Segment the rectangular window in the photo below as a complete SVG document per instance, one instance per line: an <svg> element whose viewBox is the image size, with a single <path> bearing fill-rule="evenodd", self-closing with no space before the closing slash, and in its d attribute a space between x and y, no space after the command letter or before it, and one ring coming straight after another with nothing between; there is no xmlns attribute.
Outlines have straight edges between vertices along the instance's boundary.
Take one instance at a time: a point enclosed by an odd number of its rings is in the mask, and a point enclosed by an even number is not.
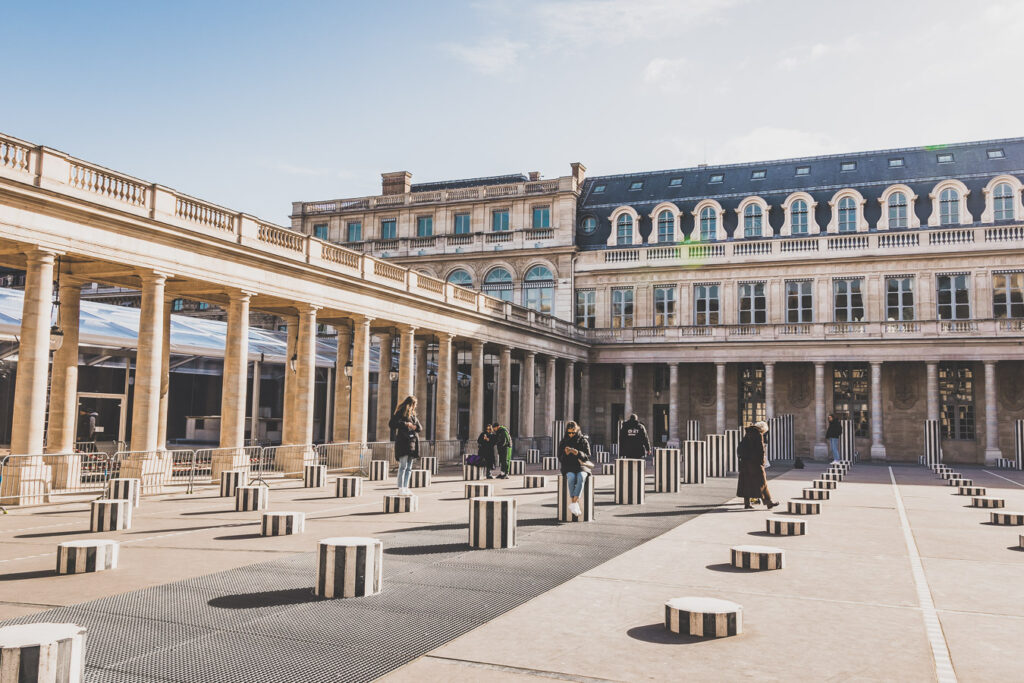
<svg viewBox="0 0 1024 683"><path fill-rule="evenodd" d="M172 311L182 311L184 307L184 303L183 299L174 299L172 303Z"/></svg>
<svg viewBox="0 0 1024 683"><path fill-rule="evenodd" d="M749 324L764 324L766 320L766 310L765 283L761 282L739 284L739 323L744 325Z"/></svg>
<svg viewBox="0 0 1024 683"><path fill-rule="evenodd" d="M595 194L604 192L606 187L603 183L599 185L595 185L592 191Z"/></svg>
<svg viewBox="0 0 1024 683"><path fill-rule="evenodd" d="M941 153L937 155L937 162L941 164L946 163L952 163L954 160L954 155L951 153Z"/></svg>
<svg viewBox="0 0 1024 683"><path fill-rule="evenodd" d="M988 159L1001 159L1005 157L1004 149L991 149L987 151L987 155Z"/></svg>
<svg viewBox="0 0 1024 683"><path fill-rule="evenodd" d="M1019 319L1024 318L1024 271L1017 272L993 273L993 318L1010 318Z"/></svg>
<svg viewBox="0 0 1024 683"><path fill-rule="evenodd" d="M718 284L700 284L694 286L694 325L718 325L720 320L719 313L720 301Z"/></svg>
<svg viewBox="0 0 1024 683"><path fill-rule="evenodd" d="M198 302L197 306L197 310L201 311L210 309L210 304L206 302Z"/></svg>
<svg viewBox="0 0 1024 683"><path fill-rule="evenodd" d="M629 289L612 289L612 296L611 311L613 328L624 328L633 326L634 292L631 288Z"/></svg>
<svg viewBox="0 0 1024 683"><path fill-rule="evenodd" d="M915 321L914 294L914 276L892 276L886 278L886 321Z"/></svg>
<svg viewBox="0 0 1024 683"><path fill-rule="evenodd" d="M795 176L806 176L810 174L811 166L797 166L795 172Z"/></svg>
<svg viewBox="0 0 1024 683"><path fill-rule="evenodd" d="M629 187L629 191L635 191L643 189L643 181L637 181L631 183Z"/></svg>
<svg viewBox="0 0 1024 683"><path fill-rule="evenodd" d="M418 216L416 220L417 222L417 237L427 237L432 236L432 216Z"/></svg>
<svg viewBox="0 0 1024 683"><path fill-rule="evenodd" d="M870 369L867 363L834 363L833 368L833 409L839 419L851 419L854 427L855 436L865 438L870 436L869 411Z"/></svg>
<svg viewBox="0 0 1024 683"><path fill-rule="evenodd" d="M763 364L740 364L738 369L740 402L739 409L742 425L748 425L760 421L766 420L765 378Z"/></svg>
<svg viewBox="0 0 1024 683"><path fill-rule="evenodd" d="M848 172L855 171L857 167L856 162L852 161L845 162L841 162L841 166L840 168L841 172Z"/></svg>
<svg viewBox="0 0 1024 683"><path fill-rule="evenodd" d="M766 170L756 170L752 171L751 176L751 180L758 180L765 179L766 175Z"/></svg>
<svg viewBox="0 0 1024 683"><path fill-rule="evenodd" d="M325 224L315 224L313 227L313 236L318 239L325 240L325 242L328 238L328 224L324 223Z"/></svg>
<svg viewBox="0 0 1024 683"><path fill-rule="evenodd" d="M550 207L546 206L533 208L532 225L533 228L550 228Z"/></svg>
<svg viewBox="0 0 1024 683"><path fill-rule="evenodd" d="M511 213L507 210L498 210L492 211L492 231L497 232L504 231L508 231L510 228L509 218Z"/></svg>
<svg viewBox="0 0 1024 683"><path fill-rule="evenodd" d="M937 317L941 320L966 320L971 318L970 303L970 278L967 273L939 275L937 279Z"/></svg>
<svg viewBox="0 0 1024 683"><path fill-rule="evenodd" d="M786 281L786 323L813 323L813 282L809 280L801 281Z"/></svg>
<svg viewBox="0 0 1024 683"><path fill-rule="evenodd" d="M454 234L458 235L463 234L470 234L470 213L461 213L459 214L455 214L454 219Z"/></svg>
<svg viewBox="0 0 1024 683"><path fill-rule="evenodd" d="M596 325L596 292L593 290L577 290L576 295L575 317L576 325L585 328L594 328Z"/></svg>
<svg viewBox="0 0 1024 683"><path fill-rule="evenodd" d="M891 158L887 161L890 168L898 168L904 166L904 158Z"/></svg>
<svg viewBox="0 0 1024 683"><path fill-rule="evenodd" d="M888 218L889 228L908 228L908 206L905 194L901 192L895 192L888 198Z"/></svg>
<svg viewBox="0 0 1024 683"><path fill-rule="evenodd" d="M380 225L380 238L383 240L397 239L397 219L392 218L390 219L382 219Z"/></svg>
<svg viewBox="0 0 1024 683"><path fill-rule="evenodd" d="M681 186L682 181L682 177L671 178L669 185L671 187L676 187Z"/></svg>
<svg viewBox="0 0 1024 683"><path fill-rule="evenodd" d="M676 286L659 286L654 288L654 325L659 327L668 326L674 326L676 323Z"/></svg>
<svg viewBox="0 0 1024 683"><path fill-rule="evenodd" d="M833 280L834 301L834 322L860 322L864 319L863 290L863 279L858 277L853 279L839 279Z"/></svg>
<svg viewBox="0 0 1024 683"><path fill-rule="evenodd" d="M356 242L361 241L361 222L348 222L346 228L346 242Z"/></svg>
<svg viewBox="0 0 1024 683"><path fill-rule="evenodd" d="M975 418L973 380L973 370L970 364L951 362L949 363L940 363L938 367L938 385L940 401L940 421L943 438L953 440L973 440L975 436Z"/></svg>
<svg viewBox="0 0 1024 683"><path fill-rule="evenodd" d="M724 174L712 174L709 179L709 183L722 183L724 180Z"/></svg>

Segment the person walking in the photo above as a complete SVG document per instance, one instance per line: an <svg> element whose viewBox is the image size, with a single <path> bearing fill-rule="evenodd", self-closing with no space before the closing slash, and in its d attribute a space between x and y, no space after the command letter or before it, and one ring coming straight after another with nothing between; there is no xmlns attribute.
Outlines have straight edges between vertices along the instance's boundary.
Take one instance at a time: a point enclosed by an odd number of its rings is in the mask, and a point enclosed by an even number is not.
<svg viewBox="0 0 1024 683"><path fill-rule="evenodd" d="M478 445L478 455L482 462L482 466L487 468L487 479L493 479L492 470L495 464L494 452L493 427L488 423L478 437L477 441Z"/></svg>
<svg viewBox="0 0 1024 683"><path fill-rule="evenodd" d="M776 507L779 503L773 501L767 485L767 479L764 465L766 454L764 436L768 431L768 425L762 420L753 425L748 426L737 450L740 462L737 489L737 495L744 499L744 508L748 509L752 508L751 499L760 499L765 503L767 510Z"/></svg>
<svg viewBox="0 0 1024 683"><path fill-rule="evenodd" d="M835 413L830 413L827 418L828 422L827 428L825 436L828 442L833 462L839 462L841 459L839 449L839 440L843 433L842 423L835 419Z"/></svg>
<svg viewBox="0 0 1024 683"><path fill-rule="evenodd" d="M507 479L510 468L510 463L512 456L512 441L508 429L504 426L497 422L492 425L492 432L493 452L501 471L498 479Z"/></svg>
<svg viewBox="0 0 1024 683"><path fill-rule="evenodd" d="M625 458L646 459L650 453L650 443L647 430L643 424L639 422L638 417L635 413L629 415L628 419L621 425L619 436L620 447L618 457Z"/></svg>
<svg viewBox="0 0 1024 683"><path fill-rule="evenodd" d="M566 431L558 446L557 451L560 460L561 472L566 479L566 484L570 498L569 510L574 516L579 516L583 513L577 501L583 490L586 479L592 471L593 463L590 458L590 444L586 436L582 434L576 422L570 420L566 425Z"/></svg>
<svg viewBox="0 0 1024 683"><path fill-rule="evenodd" d="M411 495L409 487L413 460L418 457L418 433L422 428L416 414L417 398L411 395L405 398L397 408L390 420L389 424L394 444L394 454L398 464L398 491L400 495Z"/></svg>

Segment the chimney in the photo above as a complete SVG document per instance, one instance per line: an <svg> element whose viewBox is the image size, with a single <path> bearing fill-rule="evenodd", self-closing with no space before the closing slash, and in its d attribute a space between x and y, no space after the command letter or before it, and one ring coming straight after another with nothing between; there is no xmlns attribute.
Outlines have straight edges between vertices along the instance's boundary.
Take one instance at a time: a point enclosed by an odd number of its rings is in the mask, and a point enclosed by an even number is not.
<svg viewBox="0 0 1024 683"><path fill-rule="evenodd" d="M388 195L405 194L410 192L412 173L407 171L382 173L382 195Z"/></svg>
<svg viewBox="0 0 1024 683"><path fill-rule="evenodd" d="M570 164L572 176L577 187L579 187L584 183L586 168L581 162L575 162Z"/></svg>
<svg viewBox="0 0 1024 683"><path fill-rule="evenodd" d="M529 174L529 180L532 181L536 181L541 179L541 175L539 171L530 171Z"/></svg>

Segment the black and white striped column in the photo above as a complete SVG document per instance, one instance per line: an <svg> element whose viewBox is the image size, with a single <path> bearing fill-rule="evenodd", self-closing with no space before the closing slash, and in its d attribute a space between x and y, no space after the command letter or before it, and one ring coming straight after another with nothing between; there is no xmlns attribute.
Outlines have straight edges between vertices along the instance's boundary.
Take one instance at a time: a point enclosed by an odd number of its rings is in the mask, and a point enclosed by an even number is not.
<svg viewBox="0 0 1024 683"><path fill-rule="evenodd" d="M220 486L219 493L220 497L233 497L237 488L248 484L248 480L249 472L245 470L222 470L220 473Z"/></svg>
<svg viewBox="0 0 1024 683"><path fill-rule="evenodd" d="M968 487L973 485L973 480L966 478L954 478L947 480L947 485L954 487Z"/></svg>
<svg viewBox="0 0 1024 683"><path fill-rule="evenodd" d="M303 469L303 484L304 488L320 488L324 486L326 482L326 466L320 465L305 465Z"/></svg>
<svg viewBox="0 0 1024 683"><path fill-rule="evenodd" d="M325 598L347 598L360 597L379 593L382 589L382 568L383 544L379 539L356 537L335 537L320 540L318 544L316 580L313 594Z"/></svg>
<svg viewBox="0 0 1024 683"><path fill-rule="evenodd" d="M703 441L688 440L682 443L682 452L681 481L685 484L705 484L707 468L707 457L705 445Z"/></svg>
<svg viewBox="0 0 1024 683"><path fill-rule="evenodd" d="M1024 419L1017 419L1014 424L1014 440L1015 466L1018 471L1024 470Z"/></svg>
<svg viewBox="0 0 1024 683"><path fill-rule="evenodd" d="M301 512L264 512L262 515L260 535L265 537L270 536L289 535L300 534L304 532L304 525L305 515Z"/></svg>
<svg viewBox="0 0 1024 683"><path fill-rule="evenodd" d="M91 501L90 531L95 532L113 531L130 529L132 525L132 503L126 499L99 499Z"/></svg>
<svg viewBox="0 0 1024 683"><path fill-rule="evenodd" d="M251 486L239 486L235 491L236 511L254 511L267 509L269 502L269 487L260 485L253 485Z"/></svg>
<svg viewBox="0 0 1024 683"><path fill-rule="evenodd" d="M371 481L386 481L389 477L389 462L385 460L371 460L368 479Z"/></svg>
<svg viewBox="0 0 1024 683"><path fill-rule="evenodd" d="M488 497L493 496L493 484L487 483L464 483L464 498Z"/></svg>
<svg viewBox="0 0 1024 683"><path fill-rule="evenodd" d="M681 474L680 469L681 455L679 449L657 448L654 453L654 492L660 492L675 493L679 491Z"/></svg>
<svg viewBox="0 0 1024 683"><path fill-rule="evenodd" d="M645 469L646 461L642 459L632 459L620 458L615 462L614 499L616 504L643 504L645 500Z"/></svg>
<svg viewBox="0 0 1024 683"><path fill-rule="evenodd" d="M527 463L532 464L538 464L541 462L540 449L528 449L526 455L526 459Z"/></svg>
<svg viewBox="0 0 1024 683"><path fill-rule="evenodd" d="M437 475L438 471L438 458L435 456L425 456L420 458L421 467L429 472L433 475Z"/></svg>
<svg viewBox="0 0 1024 683"><path fill-rule="evenodd" d="M725 451L726 445L726 436L718 434L710 434L705 437L705 445L708 461L708 477L724 477L728 475L728 468Z"/></svg>
<svg viewBox="0 0 1024 683"><path fill-rule="evenodd" d="M743 433L741 429L725 430L725 456L727 471L729 473L736 473L739 469L738 446L742 439Z"/></svg>
<svg viewBox="0 0 1024 683"><path fill-rule="evenodd" d="M701 432L701 428L699 420L693 419L688 419L686 422L686 440L691 441L698 441L702 440Z"/></svg>
<svg viewBox="0 0 1024 683"><path fill-rule="evenodd" d="M581 509L582 515L578 517L572 514L569 510L571 499L565 475L558 475L557 506L556 514L559 521L566 522L578 521L587 522L594 520L594 500L593 477L587 475L578 502Z"/></svg>
<svg viewBox="0 0 1024 683"><path fill-rule="evenodd" d="M611 462L611 454L605 451L597 451L594 456L596 464L606 464Z"/></svg>
<svg viewBox="0 0 1024 683"><path fill-rule="evenodd" d="M414 495L407 495L389 494L384 496L383 512L388 513L400 513L413 512L418 510L418 496Z"/></svg>
<svg viewBox="0 0 1024 683"><path fill-rule="evenodd" d="M926 420L924 422L924 455L927 464L936 464L942 462L941 435L941 429L939 420Z"/></svg>
<svg viewBox="0 0 1024 683"><path fill-rule="evenodd" d="M614 475L615 471L615 467L614 463L605 463L600 466L600 474L605 475Z"/></svg>
<svg viewBox="0 0 1024 683"><path fill-rule="evenodd" d="M777 417L771 417L766 420L769 429L767 434L766 443L766 454L769 461L772 462L784 459L784 436L781 424L781 419Z"/></svg>
<svg viewBox="0 0 1024 683"><path fill-rule="evenodd" d="M345 476L336 478L336 497L342 498L357 497L361 495L362 491L362 478L355 476Z"/></svg>
<svg viewBox="0 0 1024 683"><path fill-rule="evenodd" d="M839 421L842 428L842 433L839 439L839 445L840 459L845 462L853 462L857 460L855 433L855 427L852 419L844 419Z"/></svg>
<svg viewBox="0 0 1024 683"><path fill-rule="evenodd" d="M820 475L821 480L839 482L843 481L844 477L843 473L836 471L826 471Z"/></svg>
<svg viewBox="0 0 1024 683"><path fill-rule="evenodd" d="M830 500L830 490L811 488L802 490L803 498L807 500Z"/></svg>
<svg viewBox="0 0 1024 683"><path fill-rule="evenodd" d="M957 495L966 496L986 496L986 488L974 486L960 486Z"/></svg>
<svg viewBox="0 0 1024 683"><path fill-rule="evenodd" d="M1024 513L1016 512L992 512L990 515L990 520L992 524L1008 526L1019 526L1024 525Z"/></svg>
<svg viewBox="0 0 1024 683"><path fill-rule="evenodd" d="M79 683L84 679L84 659L86 628L72 623L34 623L7 626L0 628L0 682L7 683Z"/></svg>
<svg viewBox="0 0 1024 683"><path fill-rule="evenodd" d="M487 468L463 464L463 478L467 481L473 481L485 479L488 472Z"/></svg>
<svg viewBox="0 0 1024 683"><path fill-rule="evenodd" d="M758 570L774 570L784 568L784 553L782 549L767 546L747 545L731 547L731 563L735 568Z"/></svg>
<svg viewBox="0 0 1024 683"><path fill-rule="evenodd" d="M69 574L89 573L115 569L118 561L119 545L117 541L106 539L87 540L64 541L58 545L56 571L58 575ZM4 671L0 665L0 674Z"/></svg>
<svg viewBox="0 0 1024 683"><path fill-rule="evenodd" d="M681 635L708 638L719 638L732 636L742 633L742 607L735 603L720 599L697 597L686 597L669 600L665 606L665 626L669 631Z"/></svg>
<svg viewBox="0 0 1024 683"><path fill-rule="evenodd" d="M549 456L545 456L543 459L542 469L546 471L551 471L560 469L559 460L557 457Z"/></svg>
<svg viewBox="0 0 1024 683"><path fill-rule="evenodd" d="M481 549L511 548L516 546L517 507L515 498L507 497L479 497L470 499L469 512L469 547Z"/></svg>
<svg viewBox="0 0 1024 683"><path fill-rule="evenodd" d="M525 461L518 459L512 459L509 464L509 475L525 475Z"/></svg>
<svg viewBox="0 0 1024 683"><path fill-rule="evenodd" d="M971 507L982 508L1005 508L1005 499L993 497L972 497L971 503Z"/></svg>
<svg viewBox="0 0 1024 683"><path fill-rule="evenodd" d="M531 489L534 488L546 488L548 477L544 475L524 475L523 488Z"/></svg>
<svg viewBox="0 0 1024 683"><path fill-rule="evenodd" d="M114 478L107 481L107 498L131 500L133 507L139 507L140 499L141 481L136 478Z"/></svg>
<svg viewBox="0 0 1024 683"><path fill-rule="evenodd" d="M790 500L788 503L788 512L791 514L803 515L820 514L820 503L816 501L806 500Z"/></svg>
<svg viewBox="0 0 1024 683"><path fill-rule="evenodd" d="M837 482L833 481L819 479L813 481L812 484L813 487L819 489L837 489Z"/></svg>
<svg viewBox="0 0 1024 683"><path fill-rule="evenodd" d="M779 535L783 536L790 535L806 535L806 522L799 520L790 520L775 518L768 518L766 521L766 532L771 535Z"/></svg>
<svg viewBox="0 0 1024 683"><path fill-rule="evenodd" d="M426 469L415 469L410 471L409 488L422 488L429 487L431 483L431 472Z"/></svg>

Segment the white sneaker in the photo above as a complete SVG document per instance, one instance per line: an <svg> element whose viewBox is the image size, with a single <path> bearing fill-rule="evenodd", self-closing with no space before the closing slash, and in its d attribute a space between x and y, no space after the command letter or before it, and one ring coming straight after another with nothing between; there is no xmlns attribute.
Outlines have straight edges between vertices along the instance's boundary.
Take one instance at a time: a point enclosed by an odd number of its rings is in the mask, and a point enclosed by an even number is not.
<svg viewBox="0 0 1024 683"><path fill-rule="evenodd" d="M581 516L581 509L578 502L571 502L569 508L571 513L575 516Z"/></svg>

